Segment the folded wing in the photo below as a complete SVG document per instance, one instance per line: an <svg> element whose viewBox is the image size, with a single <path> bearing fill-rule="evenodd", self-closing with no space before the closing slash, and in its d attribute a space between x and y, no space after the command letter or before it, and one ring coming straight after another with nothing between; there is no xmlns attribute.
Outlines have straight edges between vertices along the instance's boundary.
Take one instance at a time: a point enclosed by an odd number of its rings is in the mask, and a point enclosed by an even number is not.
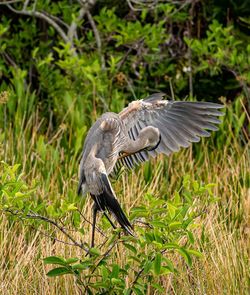
<svg viewBox="0 0 250 295"><path fill-rule="evenodd" d="M106 174L105 173L101 173L100 175L100 179L102 188L102 192L100 194L96 194L96 195L91 194L98 207L99 210L105 211L105 209L109 209L108 210L114 217L123 229L129 234L133 236L133 228L122 209L118 201L112 188L109 180Z"/></svg>

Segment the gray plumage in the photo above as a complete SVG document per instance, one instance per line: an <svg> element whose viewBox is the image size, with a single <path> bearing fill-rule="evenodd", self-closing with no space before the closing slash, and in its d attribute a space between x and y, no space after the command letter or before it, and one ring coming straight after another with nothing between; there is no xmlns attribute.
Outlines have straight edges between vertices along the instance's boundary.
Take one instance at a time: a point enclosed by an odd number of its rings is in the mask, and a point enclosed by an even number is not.
<svg viewBox="0 0 250 295"><path fill-rule="evenodd" d="M198 142L201 137L206 137L210 136L210 131L215 131L219 129L215 126L221 122L217 117L224 114L217 109L221 109L223 105L207 102L190 102L167 100L163 99L166 94L160 93L156 93L142 100L134 101L130 103L128 107L122 110L119 114L111 113L106 113L101 116L90 129L85 140L82 157L80 165L80 178L78 192L79 194L89 192L94 200L96 210L105 211L105 209L112 213L121 226L130 234L132 234L132 227L122 210L116 198L108 178L111 173L116 173L121 165L131 168L130 169L142 162L149 160L150 156L154 157L158 154L162 153L166 155L176 152L182 147L187 147L193 142Z"/></svg>

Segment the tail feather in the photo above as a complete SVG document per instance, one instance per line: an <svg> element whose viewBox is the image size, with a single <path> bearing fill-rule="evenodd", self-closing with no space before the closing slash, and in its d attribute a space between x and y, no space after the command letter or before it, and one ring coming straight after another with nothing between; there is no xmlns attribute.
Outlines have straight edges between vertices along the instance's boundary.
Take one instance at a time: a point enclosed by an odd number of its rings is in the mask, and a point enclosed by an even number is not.
<svg viewBox="0 0 250 295"><path fill-rule="evenodd" d="M112 214L123 229L129 234L133 236L134 236L132 226L127 218L114 194L108 179L106 175L105 174L101 174L101 176L103 184L104 192L97 196L95 196L95 200L97 204L100 208L100 210L103 210L108 209L108 211Z"/></svg>

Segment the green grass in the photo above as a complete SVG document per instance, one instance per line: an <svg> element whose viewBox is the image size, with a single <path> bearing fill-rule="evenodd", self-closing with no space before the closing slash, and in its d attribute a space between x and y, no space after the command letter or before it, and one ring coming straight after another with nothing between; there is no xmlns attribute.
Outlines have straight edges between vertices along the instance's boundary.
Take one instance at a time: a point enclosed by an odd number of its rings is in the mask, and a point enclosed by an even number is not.
<svg viewBox="0 0 250 295"><path fill-rule="evenodd" d="M149 202L144 196L149 193L156 198L173 199L175 192L180 190L184 176L189 175L191 182L197 181L205 184L214 183L212 190L218 200L208 204L206 198L200 200L199 208L202 213L195 221L197 225L193 230L195 234L194 248L204 253L202 258L194 258L192 266L188 266L179 254L172 253L168 256L179 270L179 274L160 275L156 280L164 289L164 294L247 294L249 286L249 260L248 255L250 230L249 225L250 205L249 170L249 146L246 139L247 127L250 121L243 106L243 98L239 97L236 102L226 105L226 114L218 132L187 149L183 149L178 153L166 158L161 156L131 173L123 173L114 184L114 188L128 215L133 214L133 208ZM20 103L33 98L31 93L17 99L17 112L11 112L11 99L14 94L10 94L8 105L4 104L0 105L1 111L6 116L0 129L0 159L12 164L20 163L22 167L23 179L31 186L37 185L35 196L37 202L50 204L59 209L62 200L75 203L87 220L91 220L91 199L84 200L76 196L78 164L82 142L87 127L75 128L67 114L59 124L59 128L53 130L39 111L39 106L30 106ZM45 230L43 225L28 223L18 219L13 219L1 212L0 223L0 293L7 294L82 294L71 275L58 278L49 278L45 275L51 267L43 263L42 258L53 255L84 258L84 255L80 249L53 240L43 234L46 229L60 240L67 241L61 232L55 232L49 224ZM122 266L127 262L122 244L114 247L114 262ZM82 218L80 222L85 231L84 238L90 240L90 226ZM69 228L72 221L69 213L64 221ZM132 271L126 283L128 287L134 279ZM105 239L97 233L97 246ZM147 294L160 294L156 290L148 288ZM99 225L103 228L107 227L105 220L99 221ZM82 238L79 232L72 232L73 237ZM111 234L112 229L106 228L107 235Z"/></svg>

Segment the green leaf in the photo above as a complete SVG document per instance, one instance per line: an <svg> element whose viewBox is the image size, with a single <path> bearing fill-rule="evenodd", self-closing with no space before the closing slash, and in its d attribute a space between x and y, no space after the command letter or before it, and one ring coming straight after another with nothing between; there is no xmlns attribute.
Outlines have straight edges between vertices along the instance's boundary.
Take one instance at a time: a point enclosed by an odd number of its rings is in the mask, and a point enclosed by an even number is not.
<svg viewBox="0 0 250 295"><path fill-rule="evenodd" d="M111 283L114 285L118 285L122 284L122 280L120 279L115 278L111 278Z"/></svg>
<svg viewBox="0 0 250 295"><path fill-rule="evenodd" d="M78 209L73 203L71 204L69 204L67 208L68 211L73 211Z"/></svg>
<svg viewBox="0 0 250 295"><path fill-rule="evenodd" d="M174 197L174 204L177 205L181 203L181 200L179 192L175 192Z"/></svg>
<svg viewBox="0 0 250 295"><path fill-rule="evenodd" d="M176 210L177 210L177 207L172 204L169 202L167 202L167 206L169 214L172 220L174 218Z"/></svg>
<svg viewBox="0 0 250 295"><path fill-rule="evenodd" d="M85 260L83 261L78 264L76 264L72 265L72 269L81 269L79 270L83 269L87 269L90 268L93 264L94 263L90 260Z"/></svg>
<svg viewBox="0 0 250 295"><path fill-rule="evenodd" d="M191 244L194 244L194 236L192 232L191 231L187 231L187 233L189 240Z"/></svg>
<svg viewBox="0 0 250 295"><path fill-rule="evenodd" d="M153 287L161 293L163 293L165 289L159 284L157 283L152 283L152 287Z"/></svg>
<svg viewBox="0 0 250 295"><path fill-rule="evenodd" d="M112 270L111 274L111 278L118 278L120 268L119 267L117 264L114 264Z"/></svg>
<svg viewBox="0 0 250 295"><path fill-rule="evenodd" d="M182 247L182 248L177 249L178 252L182 255L185 260L187 264L187 265L191 267L192 265L192 260L190 255L186 249Z"/></svg>
<svg viewBox="0 0 250 295"><path fill-rule="evenodd" d="M81 232L83 230L79 228L81 223L80 213L78 211L74 211L72 215L73 221L74 226L79 229L77 230Z"/></svg>
<svg viewBox="0 0 250 295"><path fill-rule="evenodd" d="M154 237L153 233L149 232L145 232L145 239L148 243L152 243L150 242L154 241Z"/></svg>
<svg viewBox="0 0 250 295"><path fill-rule="evenodd" d="M172 272L175 272L175 269L173 264L171 260L165 257L164 258L164 262L168 263L167 264L167 268Z"/></svg>
<svg viewBox="0 0 250 295"><path fill-rule="evenodd" d="M109 246L113 244L117 237L117 233L115 232L116 233L112 234L107 242L107 246Z"/></svg>
<svg viewBox="0 0 250 295"><path fill-rule="evenodd" d="M162 255L161 253L157 253L155 259L154 258L153 269L155 274L158 275L160 274L161 268Z"/></svg>
<svg viewBox="0 0 250 295"><path fill-rule="evenodd" d="M178 249L181 247L176 243L166 243L164 246L165 249Z"/></svg>
<svg viewBox="0 0 250 295"><path fill-rule="evenodd" d="M200 252L196 250L190 249L186 250L188 251L188 253L198 257L201 258L203 257L203 254Z"/></svg>
<svg viewBox="0 0 250 295"><path fill-rule="evenodd" d="M103 265L99 268L101 268L101 274L104 281L109 277L110 272L106 266Z"/></svg>
<svg viewBox="0 0 250 295"><path fill-rule="evenodd" d="M145 295L144 291L142 291L138 288L138 284L137 283L137 287L133 287L133 290L136 295Z"/></svg>
<svg viewBox="0 0 250 295"><path fill-rule="evenodd" d="M162 266L161 273L165 275L172 273L174 272L168 268L170 267L166 266Z"/></svg>
<svg viewBox="0 0 250 295"><path fill-rule="evenodd" d="M72 265L72 269L75 270L84 270L88 268L89 266L88 265L79 263L80 264L76 264Z"/></svg>
<svg viewBox="0 0 250 295"><path fill-rule="evenodd" d="M133 289L129 288L125 290L124 289L123 295L128 295L132 294L132 290Z"/></svg>
<svg viewBox="0 0 250 295"><path fill-rule="evenodd" d="M19 164L15 164L12 168L12 172L14 173L18 170L21 165Z"/></svg>
<svg viewBox="0 0 250 295"><path fill-rule="evenodd" d="M183 187L187 189L189 189L190 183L190 175L185 175L183 179Z"/></svg>
<svg viewBox="0 0 250 295"><path fill-rule="evenodd" d="M110 281L107 280L107 281L104 282L104 281L92 283L89 283L89 287L90 286L95 289L98 290L100 290L100 288L109 290L110 288ZM97 293L93 293L96 294L100 294L99 292L95 292ZM90 294L94 294L92 293L87 293Z"/></svg>
<svg viewBox="0 0 250 295"><path fill-rule="evenodd" d="M76 262L80 259L76 258L68 258L70 259L66 259L65 262L67 264L71 264Z"/></svg>
<svg viewBox="0 0 250 295"><path fill-rule="evenodd" d="M139 258L136 256L130 255L129 257L130 259L135 261L139 263L141 262Z"/></svg>
<svg viewBox="0 0 250 295"><path fill-rule="evenodd" d="M63 267L59 267L54 269L53 269L47 273L47 276L52 277L60 276L63 275L72 273L72 271L67 268Z"/></svg>
<svg viewBox="0 0 250 295"><path fill-rule="evenodd" d="M151 224L152 225L155 227L162 228L166 228L167 226L167 224L161 221L152 221Z"/></svg>
<svg viewBox="0 0 250 295"><path fill-rule="evenodd" d="M169 227L170 231L174 231L179 229L182 228L182 222L180 222L174 221L176 222L171 222L169 225Z"/></svg>
<svg viewBox="0 0 250 295"><path fill-rule="evenodd" d="M65 260L64 259L57 256L49 256L51 257L47 257L43 259L44 263L47 264L54 264L65 265L67 264Z"/></svg>
<svg viewBox="0 0 250 295"><path fill-rule="evenodd" d="M95 248L92 248L89 250L90 254L91 254L95 256L100 256L101 254L99 249Z"/></svg>
<svg viewBox="0 0 250 295"><path fill-rule="evenodd" d="M130 244L124 243L123 243L125 247L131 251L136 254L137 252L136 248Z"/></svg>
<svg viewBox="0 0 250 295"><path fill-rule="evenodd" d="M149 260L145 262L144 267L144 273L146 274L151 270L153 262L152 264L152 261Z"/></svg>

